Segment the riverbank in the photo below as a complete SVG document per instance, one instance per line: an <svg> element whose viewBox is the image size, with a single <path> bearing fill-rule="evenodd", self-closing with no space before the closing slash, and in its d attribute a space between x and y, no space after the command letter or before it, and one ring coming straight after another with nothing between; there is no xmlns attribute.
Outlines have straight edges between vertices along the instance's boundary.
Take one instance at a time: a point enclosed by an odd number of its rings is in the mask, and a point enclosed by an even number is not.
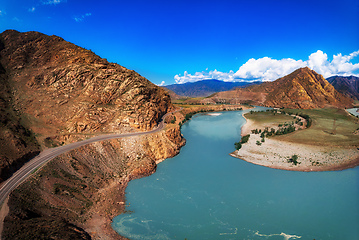
<svg viewBox="0 0 359 240"><path fill-rule="evenodd" d="M265 138L265 142L258 146L257 141L261 142L261 137L257 134L251 134L251 129L261 128L261 126L252 120L248 119L244 116L246 123L242 128L242 136L250 134L250 137L248 142L242 145L241 149L230 154L232 156L246 161L255 164L272 168L285 170L310 172L313 171L328 171L343 170L349 168L355 167L359 165L359 150L355 147L347 147L347 148L331 146L318 146L284 141L273 138ZM296 154L298 164L288 161Z"/></svg>

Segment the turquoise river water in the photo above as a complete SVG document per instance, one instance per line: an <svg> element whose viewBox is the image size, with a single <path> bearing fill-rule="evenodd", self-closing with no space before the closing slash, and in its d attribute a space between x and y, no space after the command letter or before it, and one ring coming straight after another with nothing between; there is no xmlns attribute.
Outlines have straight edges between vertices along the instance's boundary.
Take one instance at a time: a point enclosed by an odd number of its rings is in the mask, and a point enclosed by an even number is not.
<svg viewBox="0 0 359 240"><path fill-rule="evenodd" d="M240 139L240 130L245 121L240 110L235 112L222 112L219 116L203 115L196 115L182 127L182 132L187 141L180 154L159 164L156 173L148 177L131 181L126 190L127 212L114 218L112 226L120 235L133 239L186 239L190 240L205 239L281 239L339 240L348 239L359 239L359 168L329 172L313 172L309 173L279 170L258 166L227 155L234 150L234 143Z"/></svg>

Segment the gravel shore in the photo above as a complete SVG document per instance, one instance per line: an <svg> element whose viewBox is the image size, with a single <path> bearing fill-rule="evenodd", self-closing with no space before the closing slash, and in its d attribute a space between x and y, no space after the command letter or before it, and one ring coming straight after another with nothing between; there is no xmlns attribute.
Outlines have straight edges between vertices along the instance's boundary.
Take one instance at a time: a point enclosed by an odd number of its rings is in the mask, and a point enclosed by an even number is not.
<svg viewBox="0 0 359 240"><path fill-rule="evenodd" d="M261 140L260 135L258 134L251 134L250 135L251 129L255 129L258 128L254 121L246 119L246 123L242 128L242 136L245 135L250 134L249 141L247 143L243 144L241 149L230 154L232 156L246 161L255 164L277 169L308 172L313 171L328 171L341 170L354 167L359 165L359 150L356 148L339 148L323 146L314 146L303 144L294 143L276 140L275 138L265 138L265 142L258 146L256 142ZM293 155L297 155L298 164L295 165L288 161Z"/></svg>

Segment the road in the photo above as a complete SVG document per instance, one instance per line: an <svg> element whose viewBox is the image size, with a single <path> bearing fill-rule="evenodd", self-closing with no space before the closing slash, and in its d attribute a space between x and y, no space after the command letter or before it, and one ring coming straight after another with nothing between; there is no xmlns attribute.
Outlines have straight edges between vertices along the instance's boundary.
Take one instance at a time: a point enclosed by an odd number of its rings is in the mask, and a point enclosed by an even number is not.
<svg viewBox="0 0 359 240"><path fill-rule="evenodd" d="M43 151L37 156L28 162L21 168L17 171L7 180L3 183L0 189L0 205L2 204L11 192L33 172L40 167L54 158L60 155L69 151L88 144L96 142L101 141L112 139L128 137L150 134L163 130L165 126L164 120L168 115L176 112L182 110L182 108L175 111L165 114L156 128L152 130L146 132L142 132L119 134L109 134L97 136L92 138L77 142L54 148L47 149Z"/></svg>

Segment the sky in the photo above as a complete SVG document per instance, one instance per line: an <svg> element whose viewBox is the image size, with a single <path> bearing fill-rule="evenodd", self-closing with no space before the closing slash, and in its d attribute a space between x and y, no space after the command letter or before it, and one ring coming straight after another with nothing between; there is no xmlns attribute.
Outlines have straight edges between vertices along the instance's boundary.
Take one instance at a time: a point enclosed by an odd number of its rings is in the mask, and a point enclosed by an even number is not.
<svg viewBox="0 0 359 240"><path fill-rule="evenodd" d="M213 78L226 81L258 80L271 81L288 74L298 68L307 66L326 77L337 75L349 76L354 75L359 76L359 0L266 0L208 1L190 0L143 1L137 0L105 0L99 1L85 0L0 0L0 33L10 28L21 32L37 31L50 35L56 35L83 48L90 49L98 55L110 61L136 71L157 85L165 85L189 82Z"/></svg>

